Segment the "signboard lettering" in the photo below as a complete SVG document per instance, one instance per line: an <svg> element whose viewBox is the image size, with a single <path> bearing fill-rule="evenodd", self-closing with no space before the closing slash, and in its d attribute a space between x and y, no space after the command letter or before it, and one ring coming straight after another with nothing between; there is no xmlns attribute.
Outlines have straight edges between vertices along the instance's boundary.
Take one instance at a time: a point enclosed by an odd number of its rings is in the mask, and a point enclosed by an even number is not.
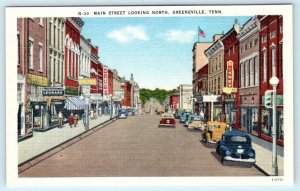
<svg viewBox="0 0 300 191"><path fill-rule="evenodd" d="M108 95L108 68L107 67L103 67L103 95Z"/></svg>
<svg viewBox="0 0 300 191"><path fill-rule="evenodd" d="M231 88L233 87L233 75L234 77L233 68L233 61L229 60L227 63L227 79L228 87Z"/></svg>

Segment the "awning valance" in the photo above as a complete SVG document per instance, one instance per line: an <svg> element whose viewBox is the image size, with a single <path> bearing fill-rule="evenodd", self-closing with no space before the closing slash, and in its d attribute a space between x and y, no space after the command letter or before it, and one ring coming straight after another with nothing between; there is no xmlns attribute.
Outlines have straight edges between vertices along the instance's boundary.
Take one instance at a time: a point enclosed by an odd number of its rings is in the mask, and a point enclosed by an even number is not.
<svg viewBox="0 0 300 191"><path fill-rule="evenodd" d="M88 105L80 99L78 98L80 97L67 97L65 106L64 108L68 110L79 110L86 109Z"/></svg>

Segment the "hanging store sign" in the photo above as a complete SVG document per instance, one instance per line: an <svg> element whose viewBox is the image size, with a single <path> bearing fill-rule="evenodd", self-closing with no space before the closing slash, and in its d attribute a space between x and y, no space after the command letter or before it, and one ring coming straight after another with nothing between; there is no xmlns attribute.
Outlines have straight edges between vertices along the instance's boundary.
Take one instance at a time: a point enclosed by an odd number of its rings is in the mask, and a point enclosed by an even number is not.
<svg viewBox="0 0 300 191"><path fill-rule="evenodd" d="M220 95L203 95L203 102L219 102L221 97Z"/></svg>
<svg viewBox="0 0 300 191"><path fill-rule="evenodd" d="M63 96L65 92L63 88L46 88L42 90L43 97L44 96Z"/></svg>
<svg viewBox="0 0 300 191"><path fill-rule="evenodd" d="M108 91L108 68L107 67L103 67L103 95L108 95L109 94Z"/></svg>
<svg viewBox="0 0 300 191"><path fill-rule="evenodd" d="M233 61L229 60L227 63L227 82L228 86L226 87L232 88L233 86L234 76L233 65Z"/></svg>
<svg viewBox="0 0 300 191"><path fill-rule="evenodd" d="M36 75L32 74L27 74L27 84L35 85L40 86L44 86L44 87L48 86L48 78L46 77Z"/></svg>
<svg viewBox="0 0 300 191"><path fill-rule="evenodd" d="M79 79L79 84L82 85L96 85L96 79L94 78L81 78L83 79Z"/></svg>

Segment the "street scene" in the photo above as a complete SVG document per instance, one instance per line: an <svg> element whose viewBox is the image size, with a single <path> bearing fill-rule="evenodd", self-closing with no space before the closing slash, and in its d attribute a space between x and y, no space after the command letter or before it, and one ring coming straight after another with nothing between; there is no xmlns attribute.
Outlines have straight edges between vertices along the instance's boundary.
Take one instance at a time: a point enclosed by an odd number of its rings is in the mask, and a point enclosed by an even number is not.
<svg viewBox="0 0 300 191"><path fill-rule="evenodd" d="M90 177L213 176L284 176L284 155L283 52L283 25L284 19L282 15L249 15L251 16L177 17L109 17L105 18L81 17L63 17L17 18L18 59L17 72L17 109L18 169L18 177ZM179 10L172 13L182 14Z"/></svg>

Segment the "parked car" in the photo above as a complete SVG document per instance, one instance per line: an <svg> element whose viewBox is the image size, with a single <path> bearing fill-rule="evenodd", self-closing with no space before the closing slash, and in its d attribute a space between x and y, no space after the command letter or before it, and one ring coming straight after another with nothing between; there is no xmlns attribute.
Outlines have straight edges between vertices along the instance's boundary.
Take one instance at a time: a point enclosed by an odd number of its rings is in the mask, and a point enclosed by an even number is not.
<svg viewBox="0 0 300 191"><path fill-rule="evenodd" d="M221 163L222 163L226 160L230 161L234 161L245 162L250 164L254 164L256 161L255 157L256 157L255 151L252 147L252 142L251 138L247 133L239 131L227 131L222 135L222 139L217 143L216 152L219 155L221 159Z"/></svg>
<svg viewBox="0 0 300 191"><path fill-rule="evenodd" d="M131 109L127 109L127 112L128 116L133 116L134 114L134 113L133 109L129 108Z"/></svg>
<svg viewBox="0 0 300 191"><path fill-rule="evenodd" d="M183 109L176 109L175 114L174 112L174 117L177 119L179 119L183 112L184 114L185 110Z"/></svg>
<svg viewBox="0 0 300 191"><path fill-rule="evenodd" d="M190 119L187 124L188 129L196 129L201 130L203 131L205 127L205 124L202 117L198 115L192 115Z"/></svg>
<svg viewBox="0 0 300 191"><path fill-rule="evenodd" d="M169 113L163 113L161 116L161 118L158 126L161 127L176 127L176 123L175 119L173 115Z"/></svg>
<svg viewBox="0 0 300 191"><path fill-rule="evenodd" d="M202 140L206 143L216 143L222 138L222 134L225 132L227 125L227 124L223 122L213 121L209 121L204 129L203 133L202 134Z"/></svg>
<svg viewBox="0 0 300 191"><path fill-rule="evenodd" d="M189 115L193 115L192 114L191 112L183 112L180 117L180 123L185 123L188 119Z"/></svg>
<svg viewBox="0 0 300 191"><path fill-rule="evenodd" d="M128 115L128 113L126 109L120 109L118 112L118 118L122 119L126 119Z"/></svg>

